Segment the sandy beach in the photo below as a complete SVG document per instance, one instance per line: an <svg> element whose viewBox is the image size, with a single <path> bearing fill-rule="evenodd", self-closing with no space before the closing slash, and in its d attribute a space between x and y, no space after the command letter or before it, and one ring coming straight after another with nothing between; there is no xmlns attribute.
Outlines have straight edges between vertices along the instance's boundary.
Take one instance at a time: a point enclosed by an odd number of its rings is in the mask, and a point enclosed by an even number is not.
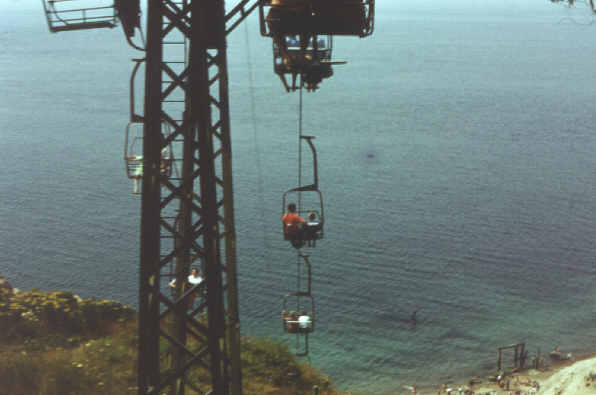
<svg viewBox="0 0 596 395"><path fill-rule="evenodd" d="M457 395L462 394L489 395L532 394L557 395L596 395L596 355L579 360L555 363L542 370L530 369L504 377L503 382L504 384L502 388L496 383L484 379L480 384L469 385L469 380L459 383L454 383L439 392L439 388L431 389L420 389L416 393L420 395L435 394L446 394ZM509 380L509 390L505 387ZM407 391L403 393L413 393L413 391ZM450 389L451 392L445 391Z"/></svg>

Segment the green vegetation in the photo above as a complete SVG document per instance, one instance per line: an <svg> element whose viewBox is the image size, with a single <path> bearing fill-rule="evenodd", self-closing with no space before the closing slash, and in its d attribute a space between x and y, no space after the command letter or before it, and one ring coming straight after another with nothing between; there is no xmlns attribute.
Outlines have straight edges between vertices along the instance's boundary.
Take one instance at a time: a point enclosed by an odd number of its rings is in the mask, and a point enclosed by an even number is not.
<svg viewBox="0 0 596 395"><path fill-rule="evenodd" d="M88 337L106 335L115 324L129 321L135 314L134 310L128 307L112 301L91 299L81 299L69 292L58 291L48 292L42 292L35 290L15 294L4 289L0 289L0 327L4 329L0 333L0 342L5 344L20 343L27 340L42 339L46 341L50 341L50 345L67 337L76 336Z"/></svg>
<svg viewBox="0 0 596 395"><path fill-rule="evenodd" d="M137 323L135 311L129 307L108 300L81 299L69 292L42 292L35 290L16 294L0 289L0 389L0 395L17 394L21 395L114 394L136 394ZM329 385L328 379L307 365L300 363L287 347L273 340L265 339L242 338L243 386L244 394L265 394L274 395L297 394L311 394L313 385L319 385L322 394L337 394ZM193 382L206 383L209 379L209 373L197 368L190 378Z"/></svg>

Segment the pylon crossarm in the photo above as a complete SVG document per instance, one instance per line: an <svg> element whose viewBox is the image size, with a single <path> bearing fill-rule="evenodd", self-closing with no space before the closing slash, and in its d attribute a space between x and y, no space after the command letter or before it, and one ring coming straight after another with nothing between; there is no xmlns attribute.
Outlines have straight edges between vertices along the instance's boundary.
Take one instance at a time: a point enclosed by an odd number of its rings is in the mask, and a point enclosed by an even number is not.
<svg viewBox="0 0 596 395"><path fill-rule="evenodd" d="M226 28L226 35L230 33L241 23L257 8L258 4L258 0L253 2L248 8L247 4L251 2L251 0L242 0L236 7L226 14L225 18ZM236 19L232 21L235 17Z"/></svg>

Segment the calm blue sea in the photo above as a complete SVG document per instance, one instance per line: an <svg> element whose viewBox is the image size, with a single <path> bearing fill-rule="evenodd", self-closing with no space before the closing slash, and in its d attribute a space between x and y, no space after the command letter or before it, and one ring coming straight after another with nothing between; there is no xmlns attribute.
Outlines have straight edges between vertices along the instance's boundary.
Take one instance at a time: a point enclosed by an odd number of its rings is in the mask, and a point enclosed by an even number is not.
<svg viewBox="0 0 596 395"><path fill-rule="evenodd" d="M596 351L595 312L596 168L596 27L583 4L572 10L547 2L416 2L409 4L378 0L376 33L368 39L336 38L335 57L349 62L336 68L334 77L322 83L320 91L304 95L304 133L317 136L321 186L325 200L327 236L312 253L313 289L319 319L310 343L310 363L327 373L338 387L360 394L399 394L403 385L432 385L495 368L497 346L526 341L531 354L555 346L574 352ZM40 5L0 0L0 163L0 270L17 288L69 289L85 297L106 297L137 305L140 203L124 173L123 148L128 112L128 79L137 53L127 46L120 29L49 34ZM243 333L285 339L278 320L282 297L295 286L296 254L279 236L282 192L297 184L297 94L286 94L272 70L271 41L259 36L256 18L229 36L229 52L234 174ZM421 323L414 328L406 321L416 307Z"/></svg>

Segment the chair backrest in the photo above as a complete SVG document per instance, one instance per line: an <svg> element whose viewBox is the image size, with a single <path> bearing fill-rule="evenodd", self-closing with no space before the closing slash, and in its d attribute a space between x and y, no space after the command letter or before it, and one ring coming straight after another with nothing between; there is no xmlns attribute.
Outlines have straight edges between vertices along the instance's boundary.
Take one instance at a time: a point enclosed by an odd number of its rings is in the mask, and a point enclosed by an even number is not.
<svg viewBox="0 0 596 395"><path fill-rule="evenodd" d="M113 3L109 5L105 5L105 1L95 0L42 0L43 5L49 29L51 32L55 32L86 29L107 28L114 28L117 24L117 14Z"/></svg>

